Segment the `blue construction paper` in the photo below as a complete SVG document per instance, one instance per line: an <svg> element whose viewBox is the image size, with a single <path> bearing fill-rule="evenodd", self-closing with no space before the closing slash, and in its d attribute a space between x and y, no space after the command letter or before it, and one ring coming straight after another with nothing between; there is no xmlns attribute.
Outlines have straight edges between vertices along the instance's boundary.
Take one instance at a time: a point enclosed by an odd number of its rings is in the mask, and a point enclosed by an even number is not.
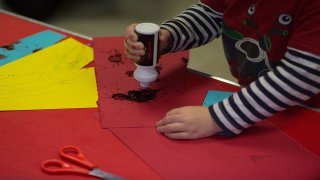
<svg viewBox="0 0 320 180"><path fill-rule="evenodd" d="M2 66L16 60L35 52L50 46L58 42L66 37L67 36L48 30L47 30L32 35L24 38L16 42L11 44L12 45L2 46L0 49L0 66Z"/></svg>
<svg viewBox="0 0 320 180"><path fill-rule="evenodd" d="M219 91L215 91L212 90L208 91L207 95L203 103L203 106L209 106L216 103L221 101L226 98L232 95L233 93L234 92Z"/></svg>

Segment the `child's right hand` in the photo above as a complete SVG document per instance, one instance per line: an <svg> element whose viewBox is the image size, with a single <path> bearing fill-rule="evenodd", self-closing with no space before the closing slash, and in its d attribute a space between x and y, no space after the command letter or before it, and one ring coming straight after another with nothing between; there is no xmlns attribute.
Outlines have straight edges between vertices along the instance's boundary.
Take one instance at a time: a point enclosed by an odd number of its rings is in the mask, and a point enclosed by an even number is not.
<svg viewBox="0 0 320 180"><path fill-rule="evenodd" d="M126 38L124 42L124 46L125 52L128 58L133 60L136 61L140 60L140 57L144 55L145 53L144 46L142 42L138 42L138 37L136 33L135 32L135 26L138 24L134 23L136 24L131 24L131 25L127 27L126 34Z"/></svg>
<svg viewBox="0 0 320 180"><path fill-rule="evenodd" d="M208 137L222 131L222 130L211 117L208 107L200 106L187 106L173 109L166 113L165 117L156 123L157 131L172 139L198 139Z"/></svg>
<svg viewBox="0 0 320 180"><path fill-rule="evenodd" d="M128 58L133 60L136 61L140 60L141 56L143 56L145 53L145 48L143 44L143 43L138 41L138 37L136 33L135 32L135 26L138 24L136 23L129 25L126 30L126 38L124 42L124 46L125 52ZM170 32L164 29L160 29L159 44L159 53L162 54L164 53L169 45L169 40L171 37Z"/></svg>

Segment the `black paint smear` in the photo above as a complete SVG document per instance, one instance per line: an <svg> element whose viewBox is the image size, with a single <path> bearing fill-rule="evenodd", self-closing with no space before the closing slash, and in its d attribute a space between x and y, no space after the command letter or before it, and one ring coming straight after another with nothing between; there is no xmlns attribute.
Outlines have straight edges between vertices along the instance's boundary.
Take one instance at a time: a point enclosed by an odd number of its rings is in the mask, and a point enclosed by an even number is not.
<svg viewBox="0 0 320 180"><path fill-rule="evenodd" d="M142 102L147 102L147 101L155 99L156 95L159 90L153 90L149 88L148 89L134 90L132 90L128 91L128 94L118 93L113 94L112 97L113 99L118 100L126 100L133 101L141 103Z"/></svg>
<svg viewBox="0 0 320 180"><path fill-rule="evenodd" d="M270 157L270 155L252 155L248 157L254 162L257 163L257 162L265 159Z"/></svg>
<svg viewBox="0 0 320 180"><path fill-rule="evenodd" d="M108 59L110 62L119 63L123 62L122 61L122 55L118 50L114 50L114 53L111 53Z"/></svg>
<svg viewBox="0 0 320 180"><path fill-rule="evenodd" d="M3 55L0 55L0 60L1 60L7 57Z"/></svg>
<svg viewBox="0 0 320 180"><path fill-rule="evenodd" d="M181 59L183 63L188 64L189 59L184 57L181 58Z"/></svg>
<svg viewBox="0 0 320 180"><path fill-rule="evenodd" d="M2 46L0 48L3 48L7 50L14 50L15 49L14 46L15 44L19 44L21 42L18 41L11 44Z"/></svg>
<svg viewBox="0 0 320 180"><path fill-rule="evenodd" d="M14 50L14 45L12 44L8 45L1 46L1 48L3 48L7 50Z"/></svg>
<svg viewBox="0 0 320 180"><path fill-rule="evenodd" d="M42 48L38 48L38 49L33 50L33 54L34 53L38 51L42 50Z"/></svg>
<svg viewBox="0 0 320 180"><path fill-rule="evenodd" d="M159 65L155 67L155 69L158 73L160 76L160 73L163 69L161 65L160 67Z"/></svg>
<svg viewBox="0 0 320 180"><path fill-rule="evenodd" d="M126 75L129 77L133 77L134 71L132 70L128 70L127 72L126 70Z"/></svg>

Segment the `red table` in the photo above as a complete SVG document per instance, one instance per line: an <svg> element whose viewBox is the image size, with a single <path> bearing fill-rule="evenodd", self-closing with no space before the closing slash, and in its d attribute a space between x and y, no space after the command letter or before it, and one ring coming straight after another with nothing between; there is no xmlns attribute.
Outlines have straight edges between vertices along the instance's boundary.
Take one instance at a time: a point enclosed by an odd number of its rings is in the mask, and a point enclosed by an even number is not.
<svg viewBox="0 0 320 180"><path fill-rule="evenodd" d="M155 169L147 164L114 135L112 131L122 131L126 129L114 129L110 131L107 129L101 129L99 125L98 114L98 109L87 109L51 110L0 112L0 157L1 161L0 166L0 179L73 179L77 178L82 179L83 177L68 175L58 176L49 176L40 170L40 162L48 158L55 158L60 147L67 145L75 145L79 147L84 151L88 158L97 164L101 168L129 179L160 179L162 175ZM308 151L315 154L316 156L320 156L320 113L300 107L296 107L282 113L270 119L271 122L293 139L299 143ZM8 44L26 36L45 30L50 29L67 35L87 44L91 43L91 38L79 35L54 27L28 19L19 17L0 10L0 46ZM221 85L228 89L229 86L221 82ZM129 129L130 133L133 129Z"/></svg>

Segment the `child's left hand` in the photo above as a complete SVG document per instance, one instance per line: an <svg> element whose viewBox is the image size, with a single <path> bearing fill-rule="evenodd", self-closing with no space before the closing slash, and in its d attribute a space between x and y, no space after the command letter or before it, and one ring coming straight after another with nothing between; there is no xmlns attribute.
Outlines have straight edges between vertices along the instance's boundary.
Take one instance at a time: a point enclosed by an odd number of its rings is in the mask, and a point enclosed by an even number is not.
<svg viewBox="0 0 320 180"><path fill-rule="evenodd" d="M208 107L198 106L187 106L183 107L174 109L167 112L164 118L156 123L157 131L164 134L166 136L173 139L197 139L207 137L215 134L222 131L221 129L215 122L212 118L208 109Z"/></svg>

